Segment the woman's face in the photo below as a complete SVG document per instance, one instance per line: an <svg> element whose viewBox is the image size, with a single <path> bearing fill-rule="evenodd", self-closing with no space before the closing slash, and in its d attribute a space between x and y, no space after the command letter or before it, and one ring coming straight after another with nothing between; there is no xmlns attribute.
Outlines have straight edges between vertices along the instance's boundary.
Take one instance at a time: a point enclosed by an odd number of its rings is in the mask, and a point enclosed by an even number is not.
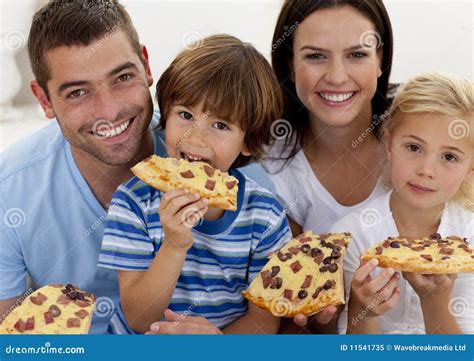
<svg viewBox="0 0 474 361"><path fill-rule="evenodd" d="M325 124L335 126L342 126L350 124L354 120L359 120L366 124L370 122L371 113L371 100L376 92L377 80L381 73L381 47L377 48L377 40L381 38L375 32L373 23L352 7L348 6L315 11L302 22L295 33L293 44L292 79L295 83L298 97L309 111L310 119L316 119Z"/></svg>

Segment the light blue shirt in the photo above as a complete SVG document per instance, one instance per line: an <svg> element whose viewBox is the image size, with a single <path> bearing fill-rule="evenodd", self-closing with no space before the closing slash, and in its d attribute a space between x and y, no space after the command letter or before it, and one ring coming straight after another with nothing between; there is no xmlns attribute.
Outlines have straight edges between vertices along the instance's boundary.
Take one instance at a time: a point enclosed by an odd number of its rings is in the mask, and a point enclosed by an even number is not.
<svg viewBox="0 0 474 361"><path fill-rule="evenodd" d="M28 292L27 273L31 278L34 288L50 284L71 283L97 296L97 307L90 333L106 333L110 319L119 301L119 292L117 276L114 270L97 267L106 216L106 212L94 195L80 172L72 156L70 145L63 136L56 121L51 123L35 133L24 138L0 154L0 221L4 221L0 227L0 300L16 297ZM154 153L162 156L166 155L163 132L154 129ZM263 174L257 164L245 168L253 179ZM155 128L160 115L156 111L150 127Z"/></svg>

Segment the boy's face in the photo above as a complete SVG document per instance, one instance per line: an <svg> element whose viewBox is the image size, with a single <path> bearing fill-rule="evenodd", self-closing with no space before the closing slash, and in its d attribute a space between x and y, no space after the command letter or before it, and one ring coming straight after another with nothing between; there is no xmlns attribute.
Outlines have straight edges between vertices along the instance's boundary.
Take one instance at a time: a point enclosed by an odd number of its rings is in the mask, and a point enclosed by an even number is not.
<svg viewBox="0 0 474 361"><path fill-rule="evenodd" d="M246 156L250 155L244 143L245 132L237 124L233 124L225 120L219 119L209 113L203 112L202 103L195 107L188 107L176 105L171 108L167 118L166 127L166 145L169 156L177 158L182 158L192 161L203 161L207 162L215 168L226 172L241 153Z"/></svg>
<svg viewBox="0 0 474 361"><path fill-rule="evenodd" d="M473 151L472 140L468 134L464 137L458 137L454 130L456 126L468 126L468 119L462 119L438 114L424 113L416 113L412 114L400 114L397 120L397 127L385 137L392 184L398 197L408 206L415 209L431 209L442 205L456 194L463 181L474 175L473 164Z"/></svg>
<svg viewBox="0 0 474 361"><path fill-rule="evenodd" d="M110 165L124 165L135 159L152 116L153 106L149 88L153 81L148 65L145 69L139 57L134 51L126 34L122 30L95 40L87 46L62 46L48 51L45 56L50 72L50 79L47 84L50 96L48 101L43 91L36 82L32 82L32 89L42 106L48 118L56 118L65 137L73 146L94 156L101 161Z"/></svg>

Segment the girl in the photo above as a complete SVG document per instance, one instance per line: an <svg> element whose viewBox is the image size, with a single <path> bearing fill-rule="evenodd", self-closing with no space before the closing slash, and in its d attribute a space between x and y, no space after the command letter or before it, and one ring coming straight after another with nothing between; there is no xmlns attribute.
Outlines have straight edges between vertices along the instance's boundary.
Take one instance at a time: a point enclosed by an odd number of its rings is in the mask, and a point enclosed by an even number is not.
<svg viewBox="0 0 474 361"><path fill-rule="evenodd" d="M472 82L437 73L432 73L418 76L408 82L396 97L390 111L390 118L384 125L384 141L387 154L387 181L392 190L369 203L359 212L351 213L334 224L332 231L344 230L352 233L353 239L345 259L345 271L346 291L350 296L348 309L339 318L339 332L357 333L474 333L474 311L471 306L474 302L472 287L474 276L470 274L444 275L429 275L405 273L401 276L392 269L375 270L378 262L374 261L358 266L361 252L390 236L406 235L416 237L426 237L438 232L442 236L460 236L474 242L474 191L473 176L474 172L473 155L474 139L472 130L474 111L474 90Z"/></svg>

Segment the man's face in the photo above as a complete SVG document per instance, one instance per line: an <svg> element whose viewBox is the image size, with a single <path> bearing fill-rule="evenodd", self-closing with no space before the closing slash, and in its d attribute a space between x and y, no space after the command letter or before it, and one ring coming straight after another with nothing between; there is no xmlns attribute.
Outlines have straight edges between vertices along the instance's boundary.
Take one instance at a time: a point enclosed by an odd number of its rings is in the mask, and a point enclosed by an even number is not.
<svg viewBox="0 0 474 361"><path fill-rule="evenodd" d="M134 160L152 117L153 106L149 88L153 81L148 66L145 69L139 57L133 50L125 33L118 31L105 35L86 46L63 46L48 51L45 56L51 75L47 85L50 95L49 106L40 100L48 118L56 117L66 139L75 147L92 155L108 165L122 165Z"/></svg>

